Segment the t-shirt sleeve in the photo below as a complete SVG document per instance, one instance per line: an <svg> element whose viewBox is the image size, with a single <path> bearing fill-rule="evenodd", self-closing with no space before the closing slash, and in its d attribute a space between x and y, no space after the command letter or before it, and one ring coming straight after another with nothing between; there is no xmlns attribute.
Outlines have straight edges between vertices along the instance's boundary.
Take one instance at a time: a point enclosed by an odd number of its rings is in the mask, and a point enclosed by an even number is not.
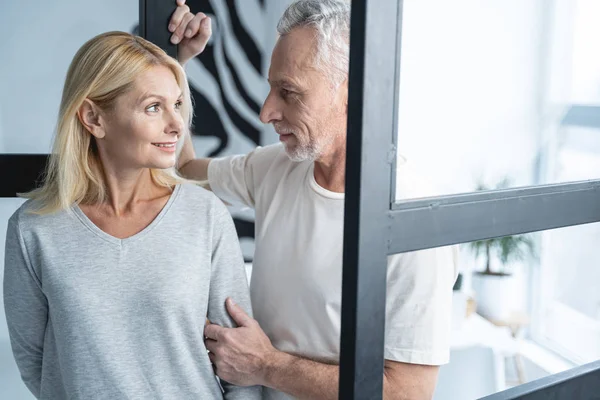
<svg viewBox="0 0 600 400"><path fill-rule="evenodd" d="M449 362L449 347L452 307L452 289L456 276L457 248L452 246L393 255L388 257L386 312L385 359L407 363L429 365L441 365Z"/></svg>
<svg viewBox="0 0 600 400"><path fill-rule="evenodd" d="M226 202L236 206L244 206L254 208L255 204L256 195L265 177L275 158L281 151L281 145L277 144L272 146L258 147L248 154L242 155L228 156L211 160L208 167L208 181L213 192L221 199Z"/></svg>
<svg viewBox="0 0 600 400"><path fill-rule="evenodd" d="M48 317L48 304L47 299L42 290L40 279L32 268L18 222L18 214L14 214L9 220L6 238L4 275L3 287L5 312L12 350L23 381L34 396L39 397L41 386L41 377L43 353L43 344Z"/></svg>
<svg viewBox="0 0 600 400"><path fill-rule="evenodd" d="M225 303L227 297L231 297L248 315L253 316L246 273L240 247L232 219L225 206L218 200L214 199L214 211L211 264L211 277L209 293L208 318L211 322L226 327L236 327L235 323L228 314ZM260 399L262 391L260 386L245 387L237 386L221 381L224 392L224 398L229 400L236 399Z"/></svg>

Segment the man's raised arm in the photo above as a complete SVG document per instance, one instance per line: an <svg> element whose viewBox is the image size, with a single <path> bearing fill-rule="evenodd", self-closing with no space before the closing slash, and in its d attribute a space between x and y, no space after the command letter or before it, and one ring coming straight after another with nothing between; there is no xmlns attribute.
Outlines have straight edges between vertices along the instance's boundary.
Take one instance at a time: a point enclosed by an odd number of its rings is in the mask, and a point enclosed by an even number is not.
<svg viewBox="0 0 600 400"><path fill-rule="evenodd" d="M210 158L204 158L196 159L195 153L190 135L185 135L184 145L180 154L177 165L177 169L182 176L188 179L199 181L208 181L208 166L211 160ZM209 186L207 182L205 186Z"/></svg>

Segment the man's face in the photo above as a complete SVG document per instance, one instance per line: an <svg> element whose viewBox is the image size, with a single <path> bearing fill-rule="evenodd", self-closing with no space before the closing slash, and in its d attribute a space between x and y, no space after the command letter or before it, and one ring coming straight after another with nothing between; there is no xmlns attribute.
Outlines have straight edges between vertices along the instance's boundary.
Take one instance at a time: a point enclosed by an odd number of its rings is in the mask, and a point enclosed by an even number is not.
<svg viewBox="0 0 600 400"><path fill-rule="evenodd" d="M315 68L313 63L316 46L315 31L311 28L295 28L287 35L280 37L273 51L269 73L270 91L261 111L260 118L263 123L272 123L276 131L280 136L280 141L284 143L287 154L293 161L315 160L333 153L339 145L344 143L346 130L347 85L345 81L336 88L325 72Z"/></svg>

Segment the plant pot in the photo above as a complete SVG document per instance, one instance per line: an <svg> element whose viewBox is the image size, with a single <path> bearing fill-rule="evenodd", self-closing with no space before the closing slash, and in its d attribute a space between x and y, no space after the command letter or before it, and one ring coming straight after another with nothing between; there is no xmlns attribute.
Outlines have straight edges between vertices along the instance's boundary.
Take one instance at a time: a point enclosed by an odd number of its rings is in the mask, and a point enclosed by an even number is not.
<svg viewBox="0 0 600 400"><path fill-rule="evenodd" d="M476 294L477 304L477 312L488 319L501 320L507 319L515 309L516 305L515 297L516 285L516 280L512 275L506 274L486 274L479 272L474 272L472 285Z"/></svg>

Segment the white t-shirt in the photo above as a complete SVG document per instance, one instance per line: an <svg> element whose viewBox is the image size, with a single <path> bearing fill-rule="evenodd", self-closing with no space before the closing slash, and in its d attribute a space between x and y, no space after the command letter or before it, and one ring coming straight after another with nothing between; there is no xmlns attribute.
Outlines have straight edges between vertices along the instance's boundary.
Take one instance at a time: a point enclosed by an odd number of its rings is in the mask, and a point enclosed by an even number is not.
<svg viewBox="0 0 600 400"><path fill-rule="evenodd" d="M318 185L314 179L314 162L293 162L287 156L281 143L256 149L247 155L226 157L212 160L207 171L211 188L218 197L234 205L244 205L256 209L256 241L251 282L251 297L254 316L277 349L318 361L338 363L339 359L340 341L344 200L344 194L329 191ZM452 304L452 288L456 275L455 257L452 247L446 247L388 256L386 318L385 359L408 363L440 365L448 362ZM292 397L266 389L265 398L287 399ZM397 181L401 185L415 186L415 180L405 176ZM402 187L402 193L409 196L416 190L410 187Z"/></svg>

